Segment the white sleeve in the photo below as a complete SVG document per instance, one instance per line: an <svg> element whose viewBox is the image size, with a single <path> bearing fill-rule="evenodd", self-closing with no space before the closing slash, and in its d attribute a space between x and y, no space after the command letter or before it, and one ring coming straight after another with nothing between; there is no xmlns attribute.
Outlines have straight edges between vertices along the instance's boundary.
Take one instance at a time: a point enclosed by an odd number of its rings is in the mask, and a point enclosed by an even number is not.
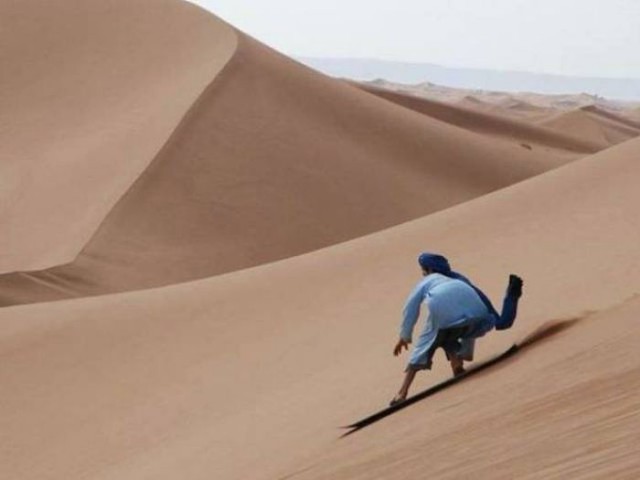
<svg viewBox="0 0 640 480"><path fill-rule="evenodd" d="M403 318L400 330L400 338L411 343L413 330L420 315L420 310L424 297L425 284L423 280L416 286L407 299L403 312Z"/></svg>

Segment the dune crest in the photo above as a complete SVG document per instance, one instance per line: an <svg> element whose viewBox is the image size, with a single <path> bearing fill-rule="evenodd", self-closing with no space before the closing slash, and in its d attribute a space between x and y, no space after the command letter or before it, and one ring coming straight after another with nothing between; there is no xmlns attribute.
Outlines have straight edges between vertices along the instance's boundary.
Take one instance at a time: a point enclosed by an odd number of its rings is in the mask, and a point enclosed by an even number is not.
<svg viewBox="0 0 640 480"><path fill-rule="evenodd" d="M0 303L6 305L155 287L215 275L297 255L402 223L471 199L554 168L574 158L581 147L578 142L568 143L571 153L525 149L517 142L501 142L476 132L465 130L387 101L339 81L318 74L239 34L239 43L231 59L182 120L155 159L116 204L78 256L69 264L40 271L21 272L0 276Z"/></svg>
<svg viewBox="0 0 640 480"><path fill-rule="evenodd" d="M363 89L386 99L453 125L486 135L491 135L512 142L524 142L528 145L532 144L544 148L547 155L563 153L573 154L573 159L577 155L585 155L599 151L603 147L591 141L588 137L577 134L567 134L513 119L487 112L480 111L476 108L466 108L461 105L453 105L429 99L380 88L363 85Z"/></svg>
<svg viewBox="0 0 640 480"><path fill-rule="evenodd" d="M142 2L79 0L56 2L42 0L0 1L0 18L9 28L0 28L0 61L3 73L0 77L0 217L3 233L0 237L0 272L41 269L71 261L82 249L113 206L151 161L193 102L231 56L235 48L236 35L230 27L191 4L169 0Z"/></svg>

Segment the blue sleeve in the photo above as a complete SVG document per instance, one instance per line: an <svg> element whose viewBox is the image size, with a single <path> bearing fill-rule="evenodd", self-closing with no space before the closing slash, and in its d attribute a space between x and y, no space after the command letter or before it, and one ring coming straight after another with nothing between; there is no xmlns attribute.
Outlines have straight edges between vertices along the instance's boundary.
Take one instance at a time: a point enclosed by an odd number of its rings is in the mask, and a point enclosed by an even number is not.
<svg viewBox="0 0 640 480"><path fill-rule="evenodd" d="M477 293L481 300L488 310L490 314L495 315L498 319L500 316L492 304L490 300L483 291L482 291L472 283L469 279L462 275L456 272L451 272L453 273L452 277L457 279L463 281L473 288L476 293Z"/></svg>
<svg viewBox="0 0 640 480"><path fill-rule="evenodd" d="M412 340L412 335L414 327L420 315L420 310L422 302L424 298L424 292L425 286L423 282L420 282L414 289L409 296L406 302L403 312L403 319L400 331L400 338L401 338L409 342Z"/></svg>

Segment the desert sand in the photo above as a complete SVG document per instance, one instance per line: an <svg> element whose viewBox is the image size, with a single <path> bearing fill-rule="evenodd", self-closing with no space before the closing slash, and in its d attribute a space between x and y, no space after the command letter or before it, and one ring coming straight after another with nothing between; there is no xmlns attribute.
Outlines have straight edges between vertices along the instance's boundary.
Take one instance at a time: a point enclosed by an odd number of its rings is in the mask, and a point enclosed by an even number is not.
<svg viewBox="0 0 640 480"><path fill-rule="evenodd" d="M608 112L595 106L586 106L578 109L556 115L541 122L544 126L552 128L557 131L562 131L568 134L587 136L603 148L623 142L640 135L640 123L628 118Z"/></svg>
<svg viewBox="0 0 640 480"><path fill-rule="evenodd" d="M477 89L465 89L449 87L428 82L419 83L415 85L396 83L381 79L367 82L355 82L365 87L373 87L451 104L473 105L478 108L490 110L508 117L518 117L522 119L540 119L558 112L578 109L584 107L596 106L600 109L626 116L632 116L640 107L640 101L614 99L586 93L571 93L551 95L525 91L515 92L505 92Z"/></svg>
<svg viewBox="0 0 640 480"><path fill-rule="evenodd" d="M2 32L1 52L24 77L5 80L1 92L2 217L3 239L0 269L0 479L285 479L530 478L638 478L640 414L640 329L636 328L640 307L640 224L637 219L640 138L631 120L588 108L543 124L488 110L383 92L321 75L281 55L199 8L174 0L139 2L83 0L66 13L43 1L0 2L0 14L21 20ZM420 275L415 259L422 250L441 251L499 304L508 274L515 271L525 279L525 292L514 328L491 333L478 342L478 362L525 338L527 346L511 359L345 439L340 427L385 406L399 385L406 358L392 357L403 301ZM449 368L439 351L432 371L419 376L415 391L449 377ZM50 71L52 82L25 81ZM87 24L101 34L85 43ZM121 19L145 18L144 35L138 23Z"/></svg>
<svg viewBox="0 0 640 480"><path fill-rule="evenodd" d="M581 132L579 128L564 135L560 129L552 130L537 126L500 115L479 111L483 107L477 108L473 105L469 108L461 105L452 105L442 102L425 98L420 98L413 95L367 86L362 86L365 90L410 109L415 110L448 123L483 134L496 136L512 141L520 141L527 145L545 148L549 155L551 149L582 154L593 153L604 148L601 144L594 142L586 135L581 138ZM523 104L519 103L512 108L517 109L522 109Z"/></svg>
<svg viewBox="0 0 640 480"><path fill-rule="evenodd" d="M2 127L0 214L4 233L0 241L0 271L41 269L73 260L117 201L151 162L185 113L232 55L237 39L232 30L214 17L205 15L188 3L162 0L151 3L100 2L75 0L58 3L30 0L25 2L0 1L0 16L9 27L0 31L0 51L3 73L0 80L0 123Z"/></svg>

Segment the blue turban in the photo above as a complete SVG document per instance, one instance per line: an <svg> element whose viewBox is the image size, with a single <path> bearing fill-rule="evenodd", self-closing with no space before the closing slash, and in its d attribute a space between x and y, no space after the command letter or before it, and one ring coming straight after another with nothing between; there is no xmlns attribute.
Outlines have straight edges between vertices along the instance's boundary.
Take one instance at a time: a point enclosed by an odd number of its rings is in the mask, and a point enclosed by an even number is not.
<svg viewBox="0 0 640 480"><path fill-rule="evenodd" d="M439 273L453 279L461 280L471 286L479 296L491 314L492 314L499 318L499 315L486 295L467 278L461 274L452 270L446 257L433 253L423 252L418 258L419 265L424 269L428 269L436 273Z"/></svg>
<svg viewBox="0 0 640 480"><path fill-rule="evenodd" d="M418 258L418 262L423 269L428 269L434 272L443 274L448 276L451 272L451 268L449 263L447 259L443 256L438 254L428 253L426 252L421 254Z"/></svg>

